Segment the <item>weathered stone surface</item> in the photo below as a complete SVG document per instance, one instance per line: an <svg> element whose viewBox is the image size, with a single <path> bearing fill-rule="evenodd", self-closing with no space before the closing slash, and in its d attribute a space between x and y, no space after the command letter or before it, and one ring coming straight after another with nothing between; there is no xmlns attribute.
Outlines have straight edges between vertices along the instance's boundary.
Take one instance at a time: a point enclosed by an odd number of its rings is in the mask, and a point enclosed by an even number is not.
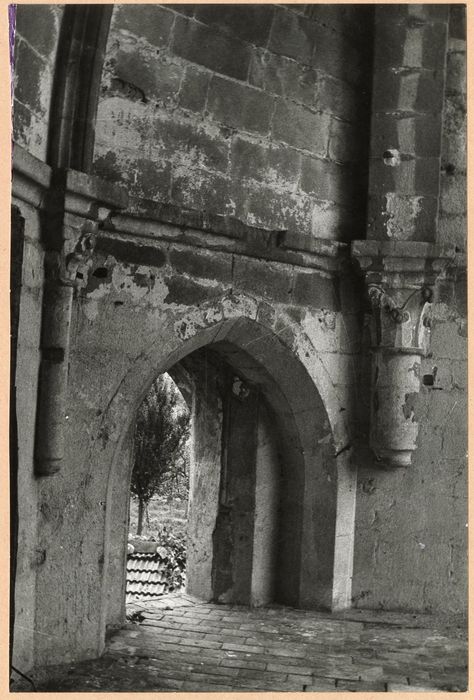
<svg viewBox="0 0 474 700"><path fill-rule="evenodd" d="M170 251L169 255L170 263L178 274L184 273L194 277L215 281L230 282L232 278L232 259L228 256L216 253L209 254L204 252L200 253L193 253L186 249L178 250L175 248Z"/></svg>
<svg viewBox="0 0 474 700"><path fill-rule="evenodd" d="M103 651L106 626L120 625L123 617L123 549L131 462L129 436L137 403L153 377L201 350L265 396L271 417L258 425L256 443L240 434L248 460L233 451L235 474L246 473L254 455L259 467L250 493L240 492L236 528L230 530L235 569L221 572L222 594L244 587L234 570L246 571L246 598L314 606L360 607L461 612L466 602L466 277L449 280L465 246L466 146L465 21L459 6L187 6L131 5L114 7L107 45L97 47L106 54L99 89L84 96L80 106L99 104L90 132L96 178L76 172L50 187L47 154L52 97L62 63L56 56L63 9L22 5L18 7L14 138L29 151L28 169L15 157L14 192L25 226L16 384L19 449L20 522L14 659L23 671L53 660L91 659ZM131 681L130 669L155 660L135 689L190 689L305 690L378 688L380 682L426 687L462 683L464 674L457 644L393 629L394 620L361 629L366 622L315 619L276 608L253 624L253 613L211 607L177 614L164 632L157 614L139 635L123 637L110 644L107 658L111 690ZM394 384L386 382L388 400L420 424L411 468L384 474L368 451L369 307L347 259L346 242L368 237L397 245L406 241L452 242L455 248L443 281L434 290L430 354L411 366L421 390L393 398ZM33 478L33 452L40 363L44 242L61 248L63 235L74 265L73 243L93 231L98 243L72 306L65 433L67 450L61 472L50 480ZM194 569L189 585L206 598L212 597L212 554L221 476L223 375L218 373L212 402L202 388L201 438L190 551ZM65 185L68 213L61 226L60 188ZM96 681L82 675L77 687L94 688ZM123 183L127 196L114 197L115 183ZM116 660L126 649L132 654L125 664ZM65 128L65 139L79 138Z"/></svg>
<svg viewBox="0 0 474 700"><path fill-rule="evenodd" d="M192 65L187 65L185 75L181 83L179 98L179 106L187 110L200 113L203 111L206 103L208 88L211 76L210 72L198 68Z"/></svg>
<svg viewBox="0 0 474 700"><path fill-rule="evenodd" d="M223 75L242 80L246 79L250 58L250 47L244 43L213 28L182 17L177 17L172 45L172 49L178 56L203 66Z"/></svg>
<svg viewBox="0 0 474 700"><path fill-rule="evenodd" d="M210 85L207 104L207 111L214 120L243 131L255 132L263 135L268 134L270 127L270 120L273 110L273 100L263 92L243 86L238 83L218 77L212 77ZM239 110L235 109L235 104L239 104Z"/></svg>
<svg viewBox="0 0 474 700"><path fill-rule="evenodd" d="M16 23L16 34L22 36L46 61L51 61L55 54L56 45L62 12L61 8L58 8L53 5L39 5L30 7L28 13L18 13Z"/></svg>
<svg viewBox="0 0 474 700"><path fill-rule="evenodd" d="M236 183L241 183L245 179L249 178L265 183L269 186L276 185L291 187L296 185L299 179L302 159L301 154L293 150L277 146L269 147L238 137L233 140L231 157L232 171L232 176Z"/></svg>
<svg viewBox="0 0 474 700"><path fill-rule="evenodd" d="M304 273L302 272L295 275L294 286L292 293L292 299L293 303L303 306L311 306L332 311L339 310L337 295L333 282L330 280L325 280L317 273Z"/></svg>
<svg viewBox="0 0 474 700"><path fill-rule="evenodd" d="M237 288L246 289L264 298L269 298L277 302L284 303L288 301L291 293L292 285L292 278L286 270L279 269L273 265L268 264L263 267L256 262L244 258L236 259L234 266L234 282Z"/></svg>
<svg viewBox="0 0 474 700"><path fill-rule="evenodd" d="M272 133L275 139L285 142L292 146L309 151L315 155L326 157L329 132L330 119L327 115L311 111L303 106L277 99L272 125Z"/></svg>
<svg viewBox="0 0 474 700"><path fill-rule="evenodd" d="M244 41L261 46L265 46L268 40L273 18L274 10L273 6L248 5L244 8L232 6L203 5L197 7L195 18L207 25L214 25Z"/></svg>
<svg viewBox="0 0 474 700"><path fill-rule="evenodd" d="M229 214L233 213L230 200L230 181L220 173L199 168L184 170L178 167L174 170L171 188L171 201L177 205L198 210L206 210L209 202L212 202L217 210Z"/></svg>
<svg viewBox="0 0 474 700"><path fill-rule="evenodd" d="M175 98L179 90L184 71L181 66L163 59L150 51L128 50L117 52L109 64L109 69L112 75L111 82L111 90L117 89L116 84L117 79L141 91L143 101L163 101Z"/></svg>
<svg viewBox="0 0 474 700"><path fill-rule="evenodd" d="M151 46L160 47L167 45L169 41L174 20L174 14L168 10L166 6L151 5L144 8L132 5L124 5L116 9L113 18L114 26L118 28L123 29L148 42Z"/></svg>

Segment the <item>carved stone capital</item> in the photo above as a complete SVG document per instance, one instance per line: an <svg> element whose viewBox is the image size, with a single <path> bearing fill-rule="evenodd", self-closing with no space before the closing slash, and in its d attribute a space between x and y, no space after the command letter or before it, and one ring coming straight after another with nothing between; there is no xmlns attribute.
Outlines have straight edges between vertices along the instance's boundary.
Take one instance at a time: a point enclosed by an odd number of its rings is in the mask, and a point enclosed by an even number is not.
<svg viewBox="0 0 474 700"><path fill-rule="evenodd" d="M372 309L371 320L372 350L371 411L370 444L377 463L384 467L405 467L410 466L418 435L418 425L416 416L413 410L414 398L420 390L420 357L428 353L430 342L430 313L437 279L441 277L455 257L455 250L420 242L397 242L368 240L352 242L352 256L363 273Z"/></svg>
<svg viewBox="0 0 474 700"><path fill-rule="evenodd" d="M428 351L430 338L430 312L436 281L455 257L455 249L445 248L422 242L384 242L368 240L366 241L354 241L352 245L352 256L364 275L368 294L372 308L372 344L377 348L386 348L393 352L424 354Z"/></svg>

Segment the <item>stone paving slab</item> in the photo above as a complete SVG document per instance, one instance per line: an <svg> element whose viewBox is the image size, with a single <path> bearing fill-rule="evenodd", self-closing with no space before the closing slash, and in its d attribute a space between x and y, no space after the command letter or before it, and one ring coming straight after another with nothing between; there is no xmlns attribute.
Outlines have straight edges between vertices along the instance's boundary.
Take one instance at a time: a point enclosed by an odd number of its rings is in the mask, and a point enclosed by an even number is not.
<svg viewBox="0 0 474 700"><path fill-rule="evenodd" d="M387 613L350 611L337 615L278 607L253 609L200 602L189 596L166 596L158 604L134 606L134 620L110 638L102 659L41 670L35 677L38 691L109 691L163 691L212 692L225 691L386 692L465 691L467 686L467 651L466 632L461 621L430 617Z"/></svg>

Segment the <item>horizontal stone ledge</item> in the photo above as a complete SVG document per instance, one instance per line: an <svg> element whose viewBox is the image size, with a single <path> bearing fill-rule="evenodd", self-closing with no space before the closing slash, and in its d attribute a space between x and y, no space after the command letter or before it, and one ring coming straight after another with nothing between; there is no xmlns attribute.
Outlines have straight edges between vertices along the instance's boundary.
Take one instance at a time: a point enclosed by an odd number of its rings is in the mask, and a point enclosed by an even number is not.
<svg viewBox="0 0 474 700"><path fill-rule="evenodd" d="M268 229L249 225L237 218L195 209L186 209L172 203L133 198L131 198L129 207L126 213L130 218L171 224L186 229L195 229L219 235L224 237L256 244L266 248L277 247L281 238L287 232L282 229Z"/></svg>
<svg viewBox="0 0 474 700"><path fill-rule="evenodd" d="M12 152L12 196L39 209L44 203L44 196L51 184L52 172L51 168L45 163L29 153L29 152L14 142Z"/></svg>
<svg viewBox="0 0 474 700"><path fill-rule="evenodd" d="M125 187L107 181L101 178L85 173L69 169L62 171L56 171L62 175L65 197L65 210L74 213L82 213L76 210L76 206L71 209L67 205L81 200L85 203L91 203L111 209L116 210L124 209L128 206L129 200L128 194Z"/></svg>
<svg viewBox="0 0 474 700"><path fill-rule="evenodd" d="M110 233L119 233L162 240L178 240L186 244L245 255L318 269L332 273L340 271L341 262L348 259L349 245L345 242L328 239L320 239L294 231L283 229L269 229L250 225L236 218L194 209L185 209L168 202L158 202L130 197L125 187L89 174L70 169L52 169L19 145L14 143L13 154L13 192L15 196L39 208L47 205L51 213L65 212L90 219L102 220L101 229ZM101 216L100 207L106 210Z"/></svg>
<svg viewBox="0 0 474 700"><path fill-rule="evenodd" d="M113 256L113 240L140 247L153 247L153 242L157 245L165 243L168 247L174 243L189 249L225 253L260 260L284 264L307 269L313 269L327 276L341 275L350 269L348 247L339 249L337 255L318 254L282 248L264 249L257 249L241 241L214 234L210 236L208 232L196 229L186 229L154 221L145 221L114 214L99 230L97 240L97 249L102 248L101 240L107 240L107 248Z"/></svg>
<svg viewBox="0 0 474 700"><path fill-rule="evenodd" d="M14 142L12 154L12 188L13 196L38 208L51 207L51 200L54 200L53 208L57 208L59 199L59 206L69 213L90 217L92 205L96 214L97 208L102 206L109 209L122 209L128 206L128 193L124 187L89 174L70 169L54 169L31 154L25 149Z"/></svg>
<svg viewBox="0 0 474 700"><path fill-rule="evenodd" d="M370 239L372 240L356 240L351 243L351 255L359 264L364 271L396 272L396 273L439 272L448 267L460 267L466 264L466 256L454 246L446 246L433 243L418 241L382 241Z"/></svg>

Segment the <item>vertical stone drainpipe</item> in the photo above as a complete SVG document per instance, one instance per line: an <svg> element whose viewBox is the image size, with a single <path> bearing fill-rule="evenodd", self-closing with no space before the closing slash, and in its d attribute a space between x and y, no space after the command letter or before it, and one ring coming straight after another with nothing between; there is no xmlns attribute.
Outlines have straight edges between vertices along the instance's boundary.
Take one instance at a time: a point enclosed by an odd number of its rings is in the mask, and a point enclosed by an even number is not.
<svg viewBox="0 0 474 700"><path fill-rule="evenodd" d="M43 310L43 321L41 346L40 389L36 430L35 469L38 475L46 476L54 474L59 470L64 454L64 432L70 339L70 331L73 297L73 285L49 280L45 287Z"/></svg>
<svg viewBox="0 0 474 700"><path fill-rule="evenodd" d="M48 213L48 231L51 237L46 240L45 267L45 280L41 342L41 354L40 377L35 439L35 473L39 476L48 476L59 472L64 457L66 409L68 381L71 317L75 290L84 287L87 283L88 271L91 264L97 231L103 219L107 217L112 209L124 209L129 201L124 189L73 170L58 171Z"/></svg>
<svg viewBox="0 0 474 700"><path fill-rule="evenodd" d="M434 284L450 254L435 245L439 202L442 117L448 30L448 5L392 5L375 7L374 62L369 177L369 194L367 240L352 242L352 254L364 273L373 309L372 387L371 392L371 446L378 460L387 467L407 467L411 462L418 435L418 423L413 408L420 385L420 358L427 353L429 345L429 313Z"/></svg>

